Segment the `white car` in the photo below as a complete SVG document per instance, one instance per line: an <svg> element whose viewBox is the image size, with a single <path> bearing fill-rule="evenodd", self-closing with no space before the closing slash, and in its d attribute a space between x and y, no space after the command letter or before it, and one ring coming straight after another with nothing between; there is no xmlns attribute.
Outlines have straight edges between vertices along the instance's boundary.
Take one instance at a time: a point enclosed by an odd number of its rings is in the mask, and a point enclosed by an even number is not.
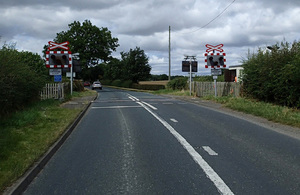
<svg viewBox="0 0 300 195"><path fill-rule="evenodd" d="M92 86L92 90L96 89L94 88L100 88L98 89L102 90L102 86L100 82L98 81L94 81L96 82L93 82Z"/></svg>

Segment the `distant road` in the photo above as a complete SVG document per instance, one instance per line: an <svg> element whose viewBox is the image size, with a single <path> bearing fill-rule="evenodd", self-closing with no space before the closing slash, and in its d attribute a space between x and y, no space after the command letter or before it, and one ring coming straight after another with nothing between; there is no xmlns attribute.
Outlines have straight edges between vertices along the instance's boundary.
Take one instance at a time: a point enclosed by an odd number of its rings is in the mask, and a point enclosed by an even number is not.
<svg viewBox="0 0 300 195"><path fill-rule="evenodd" d="M146 93L134 92L108 88L100 89L98 99L93 102L84 117L64 144L28 188L25 194L165 194L282 194L300 194L300 141L242 119L198 105L165 97L157 96Z"/></svg>

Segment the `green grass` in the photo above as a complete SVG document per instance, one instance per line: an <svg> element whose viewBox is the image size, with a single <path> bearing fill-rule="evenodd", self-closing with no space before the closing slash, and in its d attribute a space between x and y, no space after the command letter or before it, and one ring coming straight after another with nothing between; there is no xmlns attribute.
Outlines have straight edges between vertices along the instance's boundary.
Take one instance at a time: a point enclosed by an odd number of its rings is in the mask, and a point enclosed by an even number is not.
<svg viewBox="0 0 300 195"><path fill-rule="evenodd" d="M81 111L80 109L69 109L60 107L60 102L56 100L44 100L33 105L22 111L16 113L4 119L0 118L0 192L2 192L5 188L9 186L17 179L25 173L27 169L43 155L48 149L64 132L70 124L71 124ZM92 91L86 91L81 93L75 92L73 97L89 96L96 93Z"/></svg>
<svg viewBox="0 0 300 195"><path fill-rule="evenodd" d="M267 119L267 120L282 124L288 125L300 128L300 110L296 109L280 106L269 103L262 102L251 99L244 98L240 97L238 98L229 96L221 97L209 96L205 97L200 98L202 99L208 100L223 104L225 107L242 112ZM163 90L159 90L151 93L160 95L165 94L173 95L178 96L189 96L189 91L182 91L176 90L167 89Z"/></svg>
<svg viewBox="0 0 300 195"><path fill-rule="evenodd" d="M182 96L189 96L189 91L185 90L179 90L165 89L161 89L163 90L151 91L152 94L160 95L165 94L173 95Z"/></svg>
<svg viewBox="0 0 300 195"><path fill-rule="evenodd" d="M240 98L230 97L218 97L216 98L212 96L210 96L203 98L205 99L214 101L220 103L222 103L224 106L234 110L240 111L245 113L257 116L268 119L270 121L271 121L292 126L296 127L300 127L300 114L299 110L291 108L276 105L269 103L262 102L251 99L244 98L238 97Z"/></svg>

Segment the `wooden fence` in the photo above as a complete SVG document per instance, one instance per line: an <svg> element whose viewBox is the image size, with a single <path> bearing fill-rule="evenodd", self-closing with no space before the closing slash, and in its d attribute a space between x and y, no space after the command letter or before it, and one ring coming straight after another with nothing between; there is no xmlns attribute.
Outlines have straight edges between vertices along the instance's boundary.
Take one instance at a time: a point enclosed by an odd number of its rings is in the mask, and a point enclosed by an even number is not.
<svg viewBox="0 0 300 195"><path fill-rule="evenodd" d="M54 98L52 99L64 99L64 94L65 96L66 89L68 86L68 84L66 83L48 83L43 89L40 94L40 96L42 100Z"/></svg>
<svg viewBox="0 0 300 195"><path fill-rule="evenodd" d="M232 82L217 82L217 96L219 97L224 96L228 96L230 95L235 97L239 97L240 95L241 89L241 85L240 83ZM215 95L215 89L214 82L193 82L192 85L192 90L196 95L196 96L200 97L212 95Z"/></svg>

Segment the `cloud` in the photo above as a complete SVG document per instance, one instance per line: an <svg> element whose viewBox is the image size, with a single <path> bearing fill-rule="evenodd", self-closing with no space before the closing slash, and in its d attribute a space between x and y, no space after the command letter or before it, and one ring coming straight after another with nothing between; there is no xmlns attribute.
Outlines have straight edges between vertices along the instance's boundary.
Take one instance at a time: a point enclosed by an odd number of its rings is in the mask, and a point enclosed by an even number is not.
<svg viewBox="0 0 300 195"><path fill-rule="evenodd" d="M5 1L0 0L0 30L1 42L17 42L17 49L41 53L43 46L49 41L54 39L57 33L68 30L68 24L77 21L82 22L87 19L100 28L105 26L111 31L113 36L118 38L120 46L114 56L120 56L119 52L139 47L145 51L149 58L149 62L152 67L152 73L159 74L168 74L168 66L169 26L171 26L171 50L172 74L186 74L181 72L181 63L184 54L196 55L199 61L198 74L203 74L211 72L204 68L204 59L203 54L206 49L205 44L215 45L223 43L227 58L228 65L237 65L247 53L248 49L252 50L274 44L285 39L290 42L299 39L300 35L300 0L255 0L249 1L237 0L221 15L225 8L234 1L230 0L217 1L209 0L114 0L67 0L63 1L29 0L24 1L14 0Z"/></svg>

